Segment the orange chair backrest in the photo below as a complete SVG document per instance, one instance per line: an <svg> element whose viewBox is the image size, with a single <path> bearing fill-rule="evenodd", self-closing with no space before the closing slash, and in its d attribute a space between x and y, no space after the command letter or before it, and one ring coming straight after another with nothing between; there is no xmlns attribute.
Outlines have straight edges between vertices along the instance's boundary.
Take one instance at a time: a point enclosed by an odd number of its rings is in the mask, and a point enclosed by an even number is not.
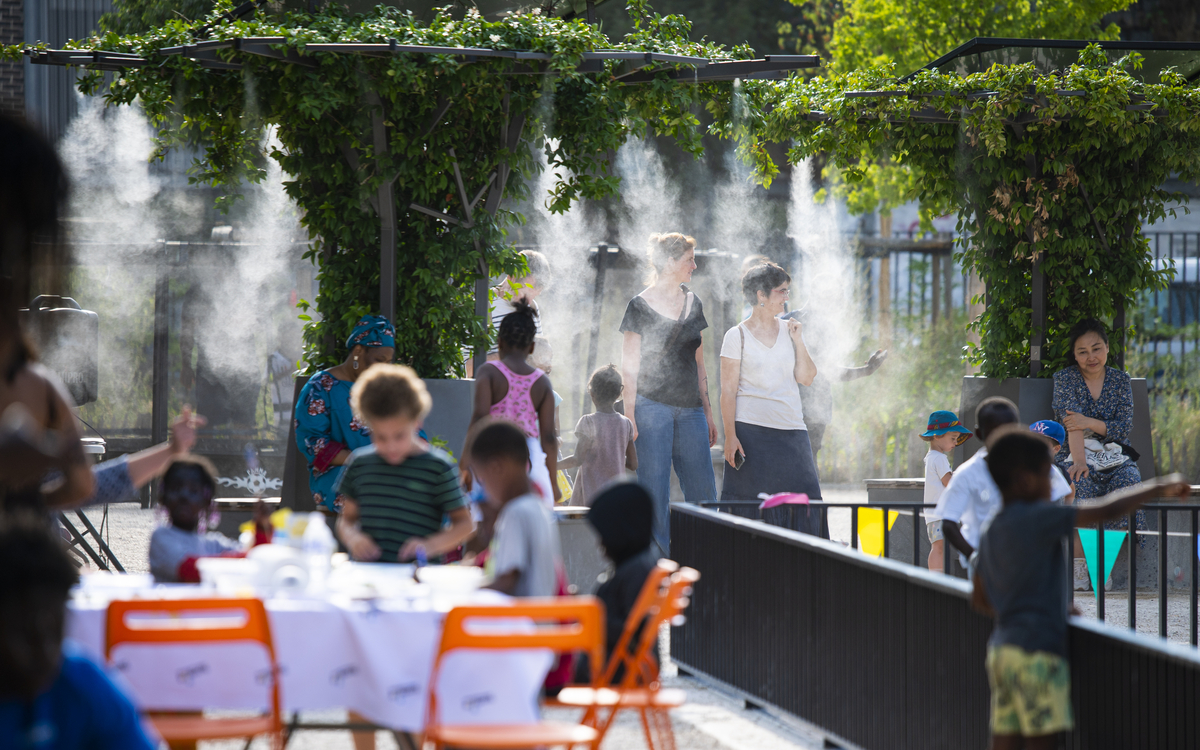
<svg viewBox="0 0 1200 750"><path fill-rule="evenodd" d="M609 657L609 661L599 681L600 686L610 686L622 664L625 670L635 669L639 659L645 658L645 654L639 653L635 641L639 628L648 617L652 617L664 599L667 592L665 584L667 580L680 567L675 562L665 558L659 560L647 577L625 622L621 636Z"/></svg>
<svg viewBox="0 0 1200 750"><path fill-rule="evenodd" d="M432 726L436 719L436 690L439 671L445 654L458 649L550 649L557 653L582 651L588 654L593 663L602 663L604 652L605 617L603 604L593 596L530 598L515 600L511 605L467 606L455 607L446 615L440 647L434 662L430 683L429 713L427 726ZM515 618L533 620L534 626L530 630L490 632L486 630L471 630L470 621L510 620Z"/></svg>
<svg viewBox="0 0 1200 750"><path fill-rule="evenodd" d="M130 643L257 642L263 646L268 656L272 675L271 686L273 714L277 722L276 732L281 728L281 720L277 662L266 611L262 601L257 599L192 599L188 600L148 600L114 601L108 605L106 627L106 660L111 661L113 649L118 645ZM157 615L153 617L129 619L131 613Z"/></svg>
<svg viewBox="0 0 1200 750"><path fill-rule="evenodd" d="M690 604L690 596L693 585L700 579L700 574L694 569L685 567L672 574L670 583L660 605L647 621L638 646L638 653L649 655L650 651L654 646L662 624L674 622ZM651 658L642 658L636 663L640 671L627 670L622 679L621 687L630 688L638 686L639 678L642 685L649 686L656 686L658 681L657 663Z"/></svg>

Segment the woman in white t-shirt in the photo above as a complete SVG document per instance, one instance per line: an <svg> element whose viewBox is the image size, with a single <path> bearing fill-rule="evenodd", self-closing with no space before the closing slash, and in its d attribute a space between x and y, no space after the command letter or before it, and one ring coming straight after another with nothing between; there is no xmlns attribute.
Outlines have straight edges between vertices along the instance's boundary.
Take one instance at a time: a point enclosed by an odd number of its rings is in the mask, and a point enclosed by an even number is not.
<svg viewBox="0 0 1200 750"><path fill-rule="evenodd" d="M923 504L936 506L951 478L952 473L948 455L953 449L971 437L970 432L951 411L939 410L930 415L926 431L920 437L931 446L924 459L925 473ZM928 570L936 572L943 572L944 550L944 540L941 521L934 512L935 508L926 507L924 513L931 549L927 559Z"/></svg>
<svg viewBox="0 0 1200 750"><path fill-rule="evenodd" d="M725 471L720 502L758 502L759 493L797 492L807 494L812 501L821 499L821 491L803 415L802 404L797 385L810 385L818 372L803 342L801 322L780 319L790 295L790 275L775 263L766 262L748 269L742 277L743 292L752 306L750 317L725 334L720 354L722 383L721 409L725 432ZM764 518L770 523L821 536L822 523L818 511L802 508L793 510L783 506L766 511Z"/></svg>

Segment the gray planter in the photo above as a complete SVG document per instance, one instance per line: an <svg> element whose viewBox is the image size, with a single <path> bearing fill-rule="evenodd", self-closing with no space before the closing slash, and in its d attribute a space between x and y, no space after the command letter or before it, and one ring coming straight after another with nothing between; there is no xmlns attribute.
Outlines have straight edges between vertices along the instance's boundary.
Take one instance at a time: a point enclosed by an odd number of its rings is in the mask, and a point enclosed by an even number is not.
<svg viewBox="0 0 1200 750"><path fill-rule="evenodd" d="M1005 397L1017 404L1023 422L1028 424L1043 419L1056 419L1051 406L1053 394L1053 381L1048 378L1015 378L1003 379L968 376L963 378L959 416L964 425L973 430L975 409L984 399L995 396ZM1138 465L1144 480L1156 476L1150 427L1150 414L1146 380L1136 377L1132 382L1134 408L1133 447L1140 455ZM980 446L978 439L972 439L955 450L956 465L973 455Z"/></svg>
<svg viewBox="0 0 1200 750"><path fill-rule="evenodd" d="M433 407L424 424L426 432L431 438L437 437L446 441L446 449L456 457L461 454L473 407L474 380L424 379L433 401ZM313 511L315 507L308 485L307 464L296 447L294 426L289 428L281 502L283 506L299 511ZM306 376L296 378L293 404L297 401L301 390L308 380Z"/></svg>

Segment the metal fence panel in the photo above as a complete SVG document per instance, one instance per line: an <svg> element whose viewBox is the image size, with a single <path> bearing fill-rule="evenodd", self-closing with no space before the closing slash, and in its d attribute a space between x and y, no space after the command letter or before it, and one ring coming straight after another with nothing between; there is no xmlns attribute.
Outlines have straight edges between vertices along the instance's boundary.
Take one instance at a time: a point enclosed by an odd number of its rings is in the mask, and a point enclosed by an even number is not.
<svg viewBox="0 0 1200 750"><path fill-rule="evenodd" d="M869 558L835 543L693 506L672 505L672 549L675 560L702 572L685 625L672 631L671 656L685 668L709 675L868 750L916 750L985 747L988 733L989 690L983 663L992 622L968 608L969 584L905 564ZM1152 640L1077 618L1072 620L1070 648L1076 730L1067 736L1068 749L1196 748L1198 744L1195 710L1200 693L1200 655L1192 648Z"/></svg>

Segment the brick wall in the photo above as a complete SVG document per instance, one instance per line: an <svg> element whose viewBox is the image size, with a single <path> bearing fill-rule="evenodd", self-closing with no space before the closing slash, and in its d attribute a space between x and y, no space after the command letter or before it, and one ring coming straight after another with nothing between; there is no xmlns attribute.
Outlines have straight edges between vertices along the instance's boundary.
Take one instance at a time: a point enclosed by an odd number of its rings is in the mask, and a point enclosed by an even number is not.
<svg viewBox="0 0 1200 750"><path fill-rule="evenodd" d="M24 113L24 72L22 63L0 63L0 111ZM24 42L24 23L23 0L0 0L0 44L10 45Z"/></svg>

